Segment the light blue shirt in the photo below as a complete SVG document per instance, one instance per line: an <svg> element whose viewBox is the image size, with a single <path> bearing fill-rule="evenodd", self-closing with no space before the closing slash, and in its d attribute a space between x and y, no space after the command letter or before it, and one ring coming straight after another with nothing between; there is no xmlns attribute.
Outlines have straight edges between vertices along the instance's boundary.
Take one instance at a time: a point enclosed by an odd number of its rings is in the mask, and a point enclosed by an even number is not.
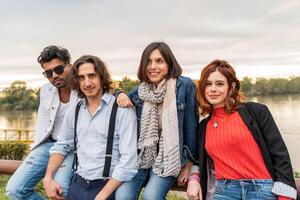
<svg viewBox="0 0 300 200"><path fill-rule="evenodd" d="M87 180L94 180L103 178L102 176L104 167L107 139L110 116L115 98L112 94L105 93L100 100L100 104L93 116L90 116L85 99L84 99L79 111L77 127L77 144L78 166L77 174ZM111 177L120 181L130 181L137 173L136 167L137 157L137 131L136 114L131 108L118 108L117 112L114 137L113 144L112 159L110 171L110 177ZM74 136L74 124L76 104L73 104L71 109L68 110L61 129L62 133L59 135L58 140L55 145L51 148L50 153L57 153L65 155L72 149Z"/></svg>

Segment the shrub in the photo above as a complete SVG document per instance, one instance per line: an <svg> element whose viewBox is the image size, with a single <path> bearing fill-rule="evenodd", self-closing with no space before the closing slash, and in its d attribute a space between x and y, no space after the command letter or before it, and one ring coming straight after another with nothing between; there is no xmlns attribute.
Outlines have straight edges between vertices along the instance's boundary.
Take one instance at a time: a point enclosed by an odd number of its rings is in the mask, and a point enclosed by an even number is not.
<svg viewBox="0 0 300 200"><path fill-rule="evenodd" d="M0 141L0 159L15 160L23 160L23 159L26 155L29 149L29 145L28 144L24 142L14 141Z"/></svg>

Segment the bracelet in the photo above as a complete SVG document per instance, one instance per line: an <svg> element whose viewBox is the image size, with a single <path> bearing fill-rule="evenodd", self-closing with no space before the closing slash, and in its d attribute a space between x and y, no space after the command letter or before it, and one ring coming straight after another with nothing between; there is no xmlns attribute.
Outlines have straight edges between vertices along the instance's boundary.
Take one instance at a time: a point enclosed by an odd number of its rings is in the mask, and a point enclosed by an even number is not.
<svg viewBox="0 0 300 200"><path fill-rule="evenodd" d="M199 173L199 166L195 165L193 165L190 171L191 174L195 173Z"/></svg>
<svg viewBox="0 0 300 200"><path fill-rule="evenodd" d="M189 178L188 182L190 182L195 181L199 183L200 181L200 179L195 177L191 177L193 178Z"/></svg>
<svg viewBox="0 0 300 200"><path fill-rule="evenodd" d="M198 175L194 174L194 175L189 176L188 181L189 182L193 180L198 181L196 182L200 182L200 179Z"/></svg>
<svg viewBox="0 0 300 200"><path fill-rule="evenodd" d="M194 175L199 176L199 172L196 172L192 173L188 176L196 176Z"/></svg>

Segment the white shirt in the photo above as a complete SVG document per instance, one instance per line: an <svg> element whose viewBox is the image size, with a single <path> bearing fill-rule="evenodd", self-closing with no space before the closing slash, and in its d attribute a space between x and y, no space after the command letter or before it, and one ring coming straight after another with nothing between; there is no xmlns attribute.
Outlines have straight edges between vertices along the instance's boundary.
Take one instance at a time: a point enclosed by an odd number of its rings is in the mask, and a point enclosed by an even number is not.
<svg viewBox="0 0 300 200"><path fill-rule="evenodd" d="M63 123L64 117L70 103L68 102L69 103L64 103L60 102L58 110L54 121L53 130L51 134L52 138L56 140L58 139L57 136L58 135L60 130Z"/></svg>

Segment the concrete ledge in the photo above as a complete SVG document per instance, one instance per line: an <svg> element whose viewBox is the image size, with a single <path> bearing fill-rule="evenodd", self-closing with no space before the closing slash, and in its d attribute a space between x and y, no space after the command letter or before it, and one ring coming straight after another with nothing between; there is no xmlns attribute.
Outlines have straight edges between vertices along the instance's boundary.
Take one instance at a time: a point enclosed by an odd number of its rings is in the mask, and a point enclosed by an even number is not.
<svg viewBox="0 0 300 200"><path fill-rule="evenodd" d="M4 160L0 159L0 174L13 174L20 165L21 165L22 161L18 160ZM174 185L171 190L178 191L186 191L186 186L182 186L180 187L176 185ZM297 188L298 196L300 196L300 178L297 178L295 179Z"/></svg>
<svg viewBox="0 0 300 200"><path fill-rule="evenodd" d="M20 165L21 165L22 161L18 160L4 160L0 159L0 174L13 174Z"/></svg>

